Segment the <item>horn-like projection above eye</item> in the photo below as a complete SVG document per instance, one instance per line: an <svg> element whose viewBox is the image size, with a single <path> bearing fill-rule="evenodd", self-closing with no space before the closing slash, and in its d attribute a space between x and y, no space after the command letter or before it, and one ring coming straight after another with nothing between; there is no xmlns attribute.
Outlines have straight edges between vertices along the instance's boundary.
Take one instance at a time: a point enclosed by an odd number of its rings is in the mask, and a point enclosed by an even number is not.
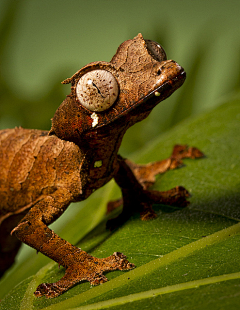
<svg viewBox="0 0 240 310"><path fill-rule="evenodd" d="M111 107L116 100L118 95L118 84L115 78L109 71L103 70L93 70L83 75L79 80L76 89L76 94L78 99L82 106L86 108L91 111L98 112L104 111Z"/></svg>

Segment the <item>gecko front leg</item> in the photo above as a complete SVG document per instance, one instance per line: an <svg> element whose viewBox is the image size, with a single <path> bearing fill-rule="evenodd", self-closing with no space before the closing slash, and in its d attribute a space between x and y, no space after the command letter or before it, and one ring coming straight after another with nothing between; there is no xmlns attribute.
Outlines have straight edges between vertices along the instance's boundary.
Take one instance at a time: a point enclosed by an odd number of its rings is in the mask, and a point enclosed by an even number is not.
<svg viewBox="0 0 240 310"><path fill-rule="evenodd" d="M144 165L139 165L132 162L119 156L119 169L117 174L115 177L116 183L120 186L122 193L122 198L116 201L110 202L108 205L108 212L123 204L123 211L117 218L109 221L107 225L110 228L114 228L121 224L135 212L139 212L142 220L148 220L156 217L156 214L152 208L152 204L163 204L181 207L185 207L190 203L187 199L190 195L188 191L182 186L178 186L167 191L148 190L156 181L155 175L164 173L169 170L175 169L182 166L182 159L186 158L190 158L194 159L203 157L204 155L200 150L194 147L189 147L186 145L175 145L173 150L171 156L167 159Z"/></svg>
<svg viewBox="0 0 240 310"><path fill-rule="evenodd" d="M63 293L77 283L83 281L89 281L93 286L107 281L107 278L102 274L107 271L131 269L135 266L127 261L125 256L121 253L116 252L112 255L106 258L99 259L92 256L61 238L53 231L46 226L62 214L69 204L72 198L70 193L66 190L61 188L51 195L47 196L36 204L27 214L12 232L17 238L55 261L66 269L65 275L60 280L55 283L44 283L39 285L35 292L35 296L40 297L44 295L48 298L53 298Z"/></svg>

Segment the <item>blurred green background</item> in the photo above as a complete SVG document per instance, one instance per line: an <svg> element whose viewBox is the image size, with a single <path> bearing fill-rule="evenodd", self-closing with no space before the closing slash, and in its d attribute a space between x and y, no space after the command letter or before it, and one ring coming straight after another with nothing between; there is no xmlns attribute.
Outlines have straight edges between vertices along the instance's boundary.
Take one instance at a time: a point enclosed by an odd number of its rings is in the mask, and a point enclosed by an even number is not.
<svg viewBox="0 0 240 310"><path fill-rule="evenodd" d="M187 79L183 86L167 100L160 103L147 119L131 128L125 136L120 150L122 155L127 156L143 147L148 151L148 142L190 116L203 113L214 108L239 92L240 80L240 0L150 0L146 1L112 0L0 0L0 129L17 126L49 130L51 125L50 120L58 107L70 91L70 85L62 85L61 81L71 76L87 63L100 60L109 61L115 53L119 45L124 41L132 38L141 32L145 38L157 41L164 47L169 58L177 61L187 71ZM80 218L88 231L98 222L108 199L107 193L96 192L91 200L97 204L103 199L104 208L97 212L92 212L95 222L89 215L89 222L85 220L83 213L76 220ZM65 227L71 212L74 215L78 208L69 208L65 215L58 220L56 226ZM3 284L6 290L13 286L12 282L14 278L9 276ZM25 246L22 256L34 251ZM16 279L24 279L26 271L19 269L24 274ZM162 159L160 151L154 159ZM35 267L34 272L42 266L41 262ZM87 202L82 202L81 205L88 207ZM215 123L221 126L220 119ZM35 265L35 260L28 260ZM75 241L80 237L74 235ZM173 145L179 141L171 141ZM70 221L69 227L74 228ZM89 203L93 208L95 204Z"/></svg>
<svg viewBox="0 0 240 310"><path fill-rule="evenodd" d="M121 149L121 154L126 155L142 147L145 143L189 116L200 113L221 104L226 96L238 90L240 79L240 2L236 0L203 0L199 1L185 0L140 0L136 1L124 0L91 0L87 1L75 0L68 1L64 0L0 0L0 35L1 39L0 54L0 128L19 126L49 130L50 120L57 108L69 92L69 86L61 85L61 81L70 76L87 63L100 60L110 61L120 43L135 36L141 32L145 38L157 41L164 46L169 58L176 60L187 71L187 79L183 87L153 110L149 118L130 129L124 139Z"/></svg>

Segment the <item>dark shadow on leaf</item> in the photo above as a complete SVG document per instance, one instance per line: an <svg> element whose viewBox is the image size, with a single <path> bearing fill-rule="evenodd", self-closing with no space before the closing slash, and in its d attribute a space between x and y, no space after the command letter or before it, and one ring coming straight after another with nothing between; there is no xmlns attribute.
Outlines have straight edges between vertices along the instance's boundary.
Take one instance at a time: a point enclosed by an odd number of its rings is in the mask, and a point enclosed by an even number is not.
<svg viewBox="0 0 240 310"><path fill-rule="evenodd" d="M180 208L172 206L165 205L159 204L160 205L154 204L156 205L153 205L154 210L157 212L161 211L163 213L172 213L183 209L184 208Z"/></svg>

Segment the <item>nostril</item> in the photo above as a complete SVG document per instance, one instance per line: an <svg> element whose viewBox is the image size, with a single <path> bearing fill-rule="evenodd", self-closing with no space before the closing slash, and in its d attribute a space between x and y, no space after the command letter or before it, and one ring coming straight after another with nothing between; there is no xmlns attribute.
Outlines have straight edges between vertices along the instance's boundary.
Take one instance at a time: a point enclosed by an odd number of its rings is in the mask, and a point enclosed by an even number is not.
<svg viewBox="0 0 240 310"><path fill-rule="evenodd" d="M157 74L158 75L162 74L161 73L161 69L158 69Z"/></svg>

